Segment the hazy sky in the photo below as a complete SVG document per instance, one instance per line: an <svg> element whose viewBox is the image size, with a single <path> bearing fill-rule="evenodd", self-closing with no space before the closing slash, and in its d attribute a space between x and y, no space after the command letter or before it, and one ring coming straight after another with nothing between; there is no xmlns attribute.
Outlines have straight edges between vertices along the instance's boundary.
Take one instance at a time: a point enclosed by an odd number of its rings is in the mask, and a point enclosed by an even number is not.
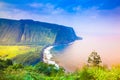
<svg viewBox="0 0 120 80"><path fill-rule="evenodd" d="M1 18L20 19L31 19L46 22L55 23L72 27L74 28L77 34L82 36L87 35L101 35L116 34L120 34L120 0L0 0L0 16Z"/></svg>

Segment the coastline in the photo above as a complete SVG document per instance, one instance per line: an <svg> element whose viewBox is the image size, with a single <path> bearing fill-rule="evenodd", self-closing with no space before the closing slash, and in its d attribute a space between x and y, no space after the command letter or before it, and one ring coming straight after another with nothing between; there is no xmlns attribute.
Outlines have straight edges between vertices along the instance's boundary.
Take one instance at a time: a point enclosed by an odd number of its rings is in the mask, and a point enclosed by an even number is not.
<svg viewBox="0 0 120 80"><path fill-rule="evenodd" d="M52 60L53 56L50 52L50 50L55 46L49 46L45 48L44 47L42 54L43 58L42 59L43 62L57 66L55 67L58 68L59 68L59 65L55 62L57 61Z"/></svg>

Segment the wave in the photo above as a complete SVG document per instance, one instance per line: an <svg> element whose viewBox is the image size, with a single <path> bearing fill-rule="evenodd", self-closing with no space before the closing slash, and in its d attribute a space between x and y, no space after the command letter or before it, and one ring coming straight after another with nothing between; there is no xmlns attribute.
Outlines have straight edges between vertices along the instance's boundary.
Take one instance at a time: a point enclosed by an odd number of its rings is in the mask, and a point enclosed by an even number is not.
<svg viewBox="0 0 120 80"><path fill-rule="evenodd" d="M45 48L43 52L43 62L57 66L55 67L58 68L59 68L59 65L53 60L52 59L53 56L50 51L54 46L50 46L46 48Z"/></svg>

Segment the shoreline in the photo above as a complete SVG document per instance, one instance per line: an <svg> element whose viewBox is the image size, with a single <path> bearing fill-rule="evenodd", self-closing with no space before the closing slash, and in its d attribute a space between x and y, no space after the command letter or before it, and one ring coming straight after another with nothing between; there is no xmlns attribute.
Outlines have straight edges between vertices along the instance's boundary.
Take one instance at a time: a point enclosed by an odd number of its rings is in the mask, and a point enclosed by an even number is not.
<svg viewBox="0 0 120 80"><path fill-rule="evenodd" d="M48 64L50 64L55 65L58 69L59 67L59 65L55 62L57 61L52 60L53 56L50 52L50 50L55 46L49 46L43 49L43 54L42 52L43 60L42 58L43 62L44 62Z"/></svg>

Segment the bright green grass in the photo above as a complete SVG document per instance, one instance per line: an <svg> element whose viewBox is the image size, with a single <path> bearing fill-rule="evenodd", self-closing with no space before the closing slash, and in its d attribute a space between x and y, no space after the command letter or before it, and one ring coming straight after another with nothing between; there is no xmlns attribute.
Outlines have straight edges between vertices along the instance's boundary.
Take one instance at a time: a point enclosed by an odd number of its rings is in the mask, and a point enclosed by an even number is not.
<svg viewBox="0 0 120 80"><path fill-rule="evenodd" d="M13 58L17 56L18 55L27 53L31 52L35 52L36 48L35 47L23 46L0 46L0 56L4 58Z"/></svg>

